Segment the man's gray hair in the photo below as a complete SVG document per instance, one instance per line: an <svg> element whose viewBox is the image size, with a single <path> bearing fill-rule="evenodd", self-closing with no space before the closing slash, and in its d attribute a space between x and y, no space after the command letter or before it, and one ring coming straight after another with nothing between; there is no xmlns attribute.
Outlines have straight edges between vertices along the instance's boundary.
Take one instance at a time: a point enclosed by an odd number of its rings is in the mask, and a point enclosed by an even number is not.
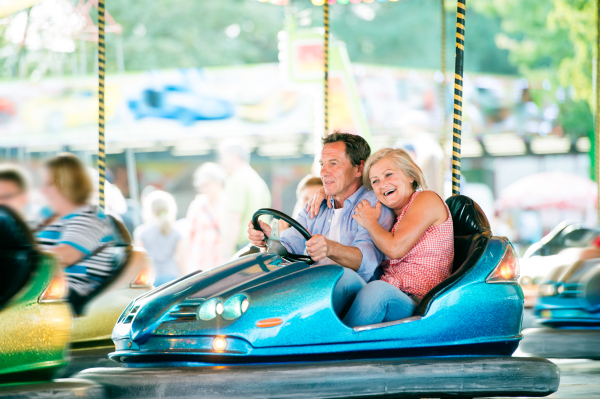
<svg viewBox="0 0 600 399"><path fill-rule="evenodd" d="M219 148L219 154L235 154L239 156L242 160L248 163L250 162L250 151L238 140L228 140L222 144Z"/></svg>
<svg viewBox="0 0 600 399"><path fill-rule="evenodd" d="M194 174L194 185L197 187L207 181L212 181L220 183L222 185L224 185L227 177L226 173L222 166L218 164L211 162L206 162L197 169Z"/></svg>

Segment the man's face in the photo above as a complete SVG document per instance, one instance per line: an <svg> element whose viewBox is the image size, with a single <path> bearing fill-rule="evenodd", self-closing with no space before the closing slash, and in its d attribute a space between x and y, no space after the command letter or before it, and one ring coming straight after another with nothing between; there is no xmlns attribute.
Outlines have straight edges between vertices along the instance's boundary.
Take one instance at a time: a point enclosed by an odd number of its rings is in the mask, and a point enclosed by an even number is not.
<svg viewBox="0 0 600 399"><path fill-rule="evenodd" d="M25 210L28 200L27 195L15 182L11 181L4 181L0 180L0 205L4 205L9 207L19 214L24 214Z"/></svg>
<svg viewBox="0 0 600 399"><path fill-rule="evenodd" d="M219 152L219 162L223 167L228 175L232 175L236 170L237 166L240 162L240 157L236 154L229 153L223 152Z"/></svg>
<svg viewBox="0 0 600 399"><path fill-rule="evenodd" d="M352 194L349 190L354 189L356 185L360 186L360 182L364 165L353 166L346 155L346 145L342 142L337 142L328 144L323 147L320 163L321 167L320 176L322 180L326 194L336 197L344 197L346 198Z"/></svg>

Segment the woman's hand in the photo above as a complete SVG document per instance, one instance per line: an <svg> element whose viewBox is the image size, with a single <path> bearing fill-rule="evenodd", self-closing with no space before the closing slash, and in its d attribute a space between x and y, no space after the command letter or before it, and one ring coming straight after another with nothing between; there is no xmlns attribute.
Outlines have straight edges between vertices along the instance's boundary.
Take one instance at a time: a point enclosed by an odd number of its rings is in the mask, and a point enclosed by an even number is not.
<svg viewBox="0 0 600 399"><path fill-rule="evenodd" d="M373 223L378 224L378 221L381 215L381 210L382 206L380 202L377 202L375 207L372 207L367 200L362 200L355 209L355 214L351 217L357 221L360 225L368 230Z"/></svg>
<svg viewBox="0 0 600 399"><path fill-rule="evenodd" d="M320 210L321 204L324 199L327 199L326 203L328 208L332 208L331 200L331 196L326 196L325 193L324 188L321 188L313 197L307 204L308 215L312 219L318 215Z"/></svg>

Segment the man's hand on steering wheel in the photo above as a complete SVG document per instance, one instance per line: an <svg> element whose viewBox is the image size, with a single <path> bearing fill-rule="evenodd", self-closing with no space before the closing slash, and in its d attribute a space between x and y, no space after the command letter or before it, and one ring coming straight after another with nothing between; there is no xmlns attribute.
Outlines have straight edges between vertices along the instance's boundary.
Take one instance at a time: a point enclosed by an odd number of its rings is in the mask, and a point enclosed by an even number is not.
<svg viewBox="0 0 600 399"><path fill-rule="evenodd" d="M317 262L325 258L329 255L330 243L322 234L316 234L318 235L313 235L311 239L306 242L306 250L309 256L316 262Z"/></svg>
<svg viewBox="0 0 600 399"><path fill-rule="evenodd" d="M252 221L250 221L248 231L248 237L251 244L258 247L266 247L265 234L267 239L271 234L271 227L266 223L259 221L260 226L262 231L254 229Z"/></svg>
<svg viewBox="0 0 600 399"><path fill-rule="evenodd" d="M303 262L311 265L316 262L309 256L298 254L290 253L280 241L278 237L270 238L272 231L270 226L259 220L259 217L263 215L270 215L276 219L284 221L299 232L302 237L307 241L311 240L312 236L308 230L294 219L280 211L268 208L261 208L253 214L251 223L248 230L248 237L254 246L267 247L267 251L274 253L280 256L284 259L290 262Z"/></svg>

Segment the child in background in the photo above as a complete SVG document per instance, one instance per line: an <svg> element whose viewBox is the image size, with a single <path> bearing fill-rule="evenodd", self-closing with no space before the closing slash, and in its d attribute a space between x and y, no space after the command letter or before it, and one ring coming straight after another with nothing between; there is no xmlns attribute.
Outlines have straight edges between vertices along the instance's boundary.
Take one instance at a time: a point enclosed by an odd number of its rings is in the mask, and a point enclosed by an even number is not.
<svg viewBox="0 0 600 399"><path fill-rule="evenodd" d="M178 278L184 274L183 267L183 244L181 234L173 228L177 211L176 203L172 195L159 189L147 195L144 200L142 210L144 223L135 230L134 235L135 245L145 248L153 263L156 273L155 286L159 286Z"/></svg>

